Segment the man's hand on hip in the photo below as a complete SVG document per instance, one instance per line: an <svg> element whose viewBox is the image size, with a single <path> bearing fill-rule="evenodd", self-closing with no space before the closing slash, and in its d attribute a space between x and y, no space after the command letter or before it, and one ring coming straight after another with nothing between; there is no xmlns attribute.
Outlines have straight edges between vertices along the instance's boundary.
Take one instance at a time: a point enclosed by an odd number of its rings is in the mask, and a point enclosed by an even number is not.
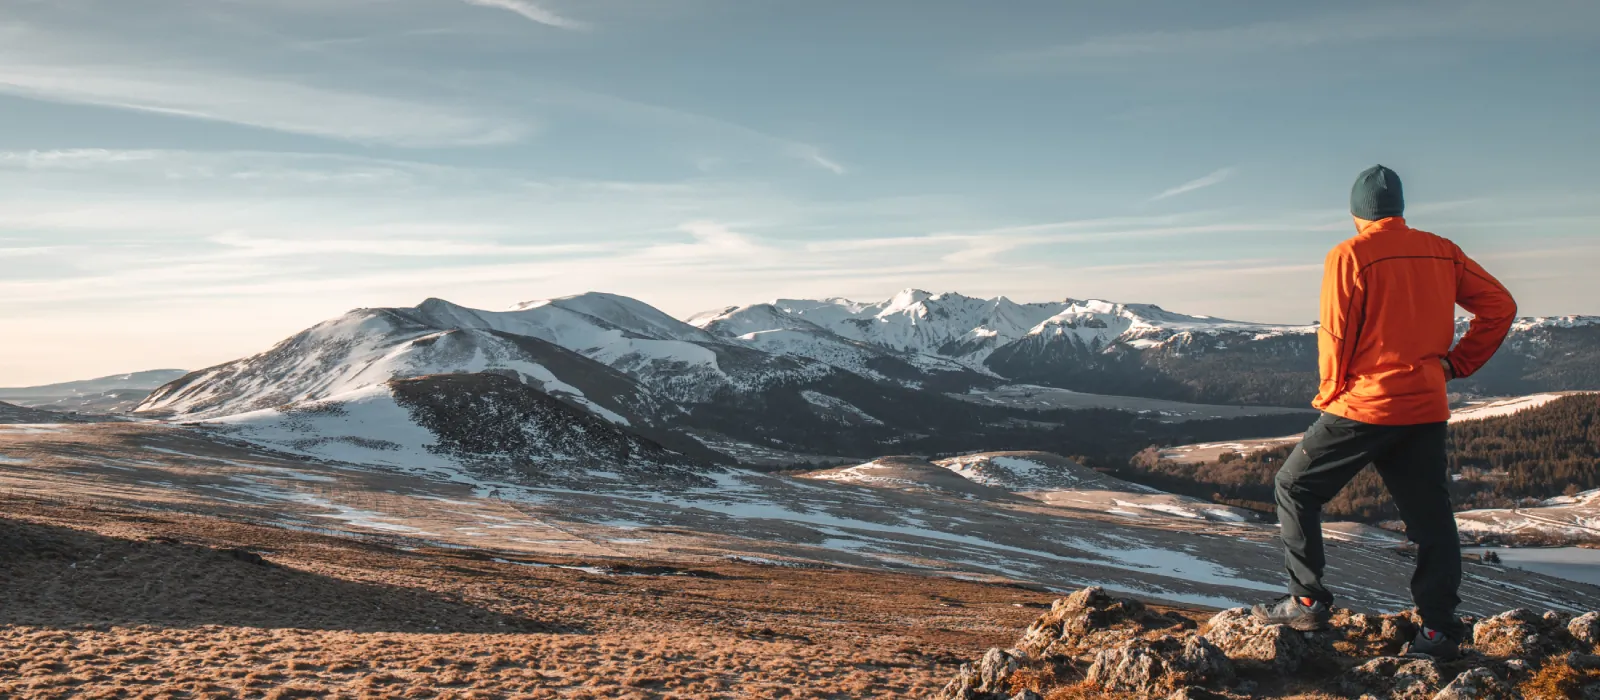
<svg viewBox="0 0 1600 700"><path fill-rule="evenodd" d="M1446 358L1441 358L1440 362L1444 370L1447 381L1456 379L1456 375L1453 367Z"/></svg>

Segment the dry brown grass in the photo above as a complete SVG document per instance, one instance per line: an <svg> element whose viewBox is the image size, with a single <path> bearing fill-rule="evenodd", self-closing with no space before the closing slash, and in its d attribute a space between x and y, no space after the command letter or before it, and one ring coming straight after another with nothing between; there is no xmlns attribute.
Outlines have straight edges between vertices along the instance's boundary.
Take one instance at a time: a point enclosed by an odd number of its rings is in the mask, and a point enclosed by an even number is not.
<svg viewBox="0 0 1600 700"><path fill-rule="evenodd" d="M0 650L0 697L403 698L831 698L930 696L975 649L1007 644L1052 596L1009 587L945 579L846 570L767 567L710 560L690 575L603 576L569 570L494 563L488 554L466 550L409 551L375 543L183 515L0 501ZM228 552L231 547L262 553L270 565L262 566Z"/></svg>
<svg viewBox="0 0 1600 700"><path fill-rule="evenodd" d="M1577 670L1568 665L1564 659L1552 659L1531 678L1518 687L1523 696L1529 700L1565 700L1578 697L1583 686L1590 683L1600 682L1600 671L1592 670Z"/></svg>
<svg viewBox="0 0 1600 700"><path fill-rule="evenodd" d="M1087 681L1081 681L1056 687L1044 695L1045 700L1088 700L1109 697L1106 693Z"/></svg>

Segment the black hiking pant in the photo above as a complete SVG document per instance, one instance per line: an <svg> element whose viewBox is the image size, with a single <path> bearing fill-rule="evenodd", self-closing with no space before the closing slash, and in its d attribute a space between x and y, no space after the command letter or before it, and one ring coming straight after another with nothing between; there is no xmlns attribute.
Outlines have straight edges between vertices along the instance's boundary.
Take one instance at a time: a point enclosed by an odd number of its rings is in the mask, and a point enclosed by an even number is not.
<svg viewBox="0 0 1600 700"><path fill-rule="evenodd" d="M1369 464L1374 465L1402 516L1408 536L1418 547L1415 571L1411 581L1411 594L1425 625L1459 639L1463 628L1455 614L1462 571L1459 539L1447 488L1446 423L1398 426L1368 424L1325 413L1311 427L1276 476L1276 498L1291 594L1331 603L1334 597L1322 583L1325 561L1320 509Z"/></svg>

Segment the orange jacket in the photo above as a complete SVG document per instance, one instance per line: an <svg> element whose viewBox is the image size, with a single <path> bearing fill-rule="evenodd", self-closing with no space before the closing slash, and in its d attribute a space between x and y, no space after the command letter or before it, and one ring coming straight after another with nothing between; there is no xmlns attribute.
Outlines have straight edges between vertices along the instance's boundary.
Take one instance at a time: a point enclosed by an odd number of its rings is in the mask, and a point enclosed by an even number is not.
<svg viewBox="0 0 1600 700"><path fill-rule="evenodd" d="M1366 424L1407 425L1447 421L1450 416L1446 391L1447 377L1440 358L1448 362L1457 377L1468 377L1484 365L1500 347L1514 319L1517 307L1509 291L1452 242L1436 235L1410 228L1401 216L1360 224L1358 235L1336 246L1327 256L1322 290L1319 341L1320 392L1313 407ZM1468 333L1451 349L1455 328L1455 305L1459 305L1474 315Z"/></svg>

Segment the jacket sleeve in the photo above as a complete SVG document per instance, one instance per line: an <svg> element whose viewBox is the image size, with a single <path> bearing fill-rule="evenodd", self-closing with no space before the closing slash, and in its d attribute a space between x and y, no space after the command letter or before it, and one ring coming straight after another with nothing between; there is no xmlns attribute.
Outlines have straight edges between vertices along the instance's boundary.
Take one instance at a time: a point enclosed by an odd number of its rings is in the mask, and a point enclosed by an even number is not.
<svg viewBox="0 0 1600 700"><path fill-rule="evenodd" d="M1457 377L1468 377L1478 371L1499 349L1514 321L1518 306L1509 291L1477 263L1457 249L1459 275L1456 303L1474 315L1468 330L1446 358Z"/></svg>
<svg viewBox="0 0 1600 700"><path fill-rule="evenodd" d="M1331 403L1348 388L1348 374L1356 349L1364 306L1364 291L1361 286L1358 266L1352 252L1343 245L1330 251L1326 260L1322 287L1319 338L1319 362L1321 378L1321 398Z"/></svg>

